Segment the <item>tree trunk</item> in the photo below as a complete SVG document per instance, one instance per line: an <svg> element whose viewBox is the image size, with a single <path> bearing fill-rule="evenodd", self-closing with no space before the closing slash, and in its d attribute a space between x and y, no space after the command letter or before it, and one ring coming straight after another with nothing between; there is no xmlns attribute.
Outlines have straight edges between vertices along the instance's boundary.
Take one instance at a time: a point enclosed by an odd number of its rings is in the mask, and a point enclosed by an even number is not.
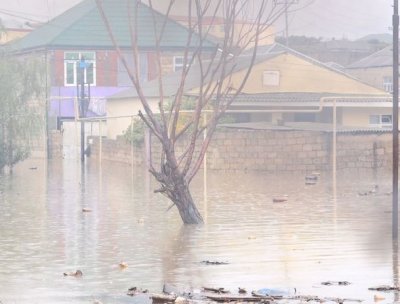
<svg viewBox="0 0 400 304"><path fill-rule="evenodd" d="M169 181L173 182L172 187L167 187L174 190L167 194L168 196L173 202L177 207L184 224L203 224L203 219L196 206L190 193L189 186L185 181L183 177L179 176Z"/></svg>

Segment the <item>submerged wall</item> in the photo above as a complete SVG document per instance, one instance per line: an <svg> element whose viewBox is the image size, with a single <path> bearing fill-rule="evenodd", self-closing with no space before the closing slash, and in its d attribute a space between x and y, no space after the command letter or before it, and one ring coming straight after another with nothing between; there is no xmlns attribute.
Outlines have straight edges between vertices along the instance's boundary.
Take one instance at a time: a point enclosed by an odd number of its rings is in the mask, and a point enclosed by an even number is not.
<svg viewBox="0 0 400 304"><path fill-rule="evenodd" d="M216 133L207 153L207 164L209 169L233 171L313 171L323 171L332 169L333 153L332 133L305 131L282 131L231 129L220 129ZM351 133L337 134L337 144L336 157L338 169L354 169L389 168L391 164L391 134L378 132L376 133ZM149 140L140 147L133 147L120 138L116 140L102 139L102 159L137 165L144 165L151 155L152 162L157 164L160 147L155 138ZM93 141L91 157L98 158L100 149L99 138L95 137ZM179 144L176 150L182 151L183 145Z"/></svg>

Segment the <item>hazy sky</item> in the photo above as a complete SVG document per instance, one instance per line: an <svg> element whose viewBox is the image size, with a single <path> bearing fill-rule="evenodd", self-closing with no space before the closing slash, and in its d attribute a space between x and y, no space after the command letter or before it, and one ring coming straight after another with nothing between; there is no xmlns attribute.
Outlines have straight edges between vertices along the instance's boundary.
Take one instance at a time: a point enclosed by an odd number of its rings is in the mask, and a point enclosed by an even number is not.
<svg viewBox="0 0 400 304"><path fill-rule="evenodd" d="M392 9L393 0L298 0L299 3L291 8L298 11L289 14L289 30L290 34L312 36L357 38L370 33L390 33ZM81 1L79 0L0 0L0 17L5 19L14 18L11 15L23 16L29 19L46 21L50 18L62 12ZM278 30L283 30L282 25L278 25ZM166 1L164 0L154 0L157 1Z"/></svg>

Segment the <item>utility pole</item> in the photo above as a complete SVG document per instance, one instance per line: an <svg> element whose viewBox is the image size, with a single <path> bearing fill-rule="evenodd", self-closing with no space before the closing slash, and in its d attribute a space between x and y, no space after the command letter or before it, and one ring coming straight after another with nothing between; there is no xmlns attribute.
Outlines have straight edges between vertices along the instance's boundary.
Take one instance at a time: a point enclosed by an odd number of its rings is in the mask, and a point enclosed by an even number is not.
<svg viewBox="0 0 400 304"><path fill-rule="evenodd" d="M286 46L289 47L289 29L288 16L288 12L289 0L285 0L285 34L286 42Z"/></svg>
<svg viewBox="0 0 400 304"><path fill-rule="evenodd" d="M392 234L393 240L398 241L398 177L399 155L399 132L398 128L399 92L399 23L398 0L394 0L393 28L393 120L393 178L392 187L393 185L392 210Z"/></svg>
<svg viewBox="0 0 400 304"><path fill-rule="evenodd" d="M80 62L79 63L79 77L80 89L79 98L80 112L79 110L80 118L85 118L85 88L84 73L86 66L86 64L84 58L81 58ZM84 162L85 158L85 123L82 119L81 122L81 147L80 151L81 157L81 162Z"/></svg>
<svg viewBox="0 0 400 304"><path fill-rule="evenodd" d="M275 4L282 4L284 5L285 13L285 36L286 46L289 47L289 27L288 14L288 10L289 6L293 4L298 3L299 0L275 0Z"/></svg>

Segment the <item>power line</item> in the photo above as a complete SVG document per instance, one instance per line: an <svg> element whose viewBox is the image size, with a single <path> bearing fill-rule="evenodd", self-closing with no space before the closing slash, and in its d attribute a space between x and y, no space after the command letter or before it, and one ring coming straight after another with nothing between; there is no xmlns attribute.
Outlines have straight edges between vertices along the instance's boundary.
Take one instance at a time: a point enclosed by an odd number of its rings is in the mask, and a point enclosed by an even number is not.
<svg viewBox="0 0 400 304"><path fill-rule="evenodd" d="M11 13L8 12L3 10L0 10L0 14L6 15L14 17L25 20L37 23L41 23L44 21L40 20L34 19L27 17Z"/></svg>

